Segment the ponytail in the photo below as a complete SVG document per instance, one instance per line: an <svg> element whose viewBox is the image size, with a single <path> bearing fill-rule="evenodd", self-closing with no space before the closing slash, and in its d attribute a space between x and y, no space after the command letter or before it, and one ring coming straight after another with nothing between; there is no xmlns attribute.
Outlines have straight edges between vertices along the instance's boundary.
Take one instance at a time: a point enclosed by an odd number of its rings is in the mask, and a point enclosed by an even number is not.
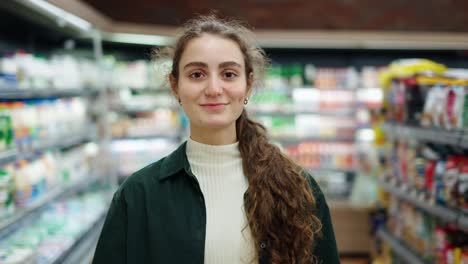
<svg viewBox="0 0 468 264"><path fill-rule="evenodd" d="M284 155L278 147L269 143L265 127L260 124L249 119L245 108L236 123L240 151L243 161L243 168L249 184L245 199L246 212L249 226L256 245L266 243L271 263L310 263L314 260L311 249L314 242L321 229L321 222L313 213L315 206L315 199L308 183L296 164ZM257 255L263 255L262 249L259 245Z"/></svg>

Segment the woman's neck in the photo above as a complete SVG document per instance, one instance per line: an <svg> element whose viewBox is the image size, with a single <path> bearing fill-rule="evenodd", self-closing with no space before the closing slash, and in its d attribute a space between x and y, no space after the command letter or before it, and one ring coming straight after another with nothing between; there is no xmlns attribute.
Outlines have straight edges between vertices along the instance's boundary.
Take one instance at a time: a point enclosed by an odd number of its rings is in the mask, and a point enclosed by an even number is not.
<svg viewBox="0 0 468 264"><path fill-rule="evenodd" d="M235 127L235 122L232 127L224 128L218 128L220 129L215 128L211 129L212 128L200 128L192 126L190 128L190 138L195 141L205 144L210 145L225 145L232 144L238 141L237 139L237 135Z"/></svg>

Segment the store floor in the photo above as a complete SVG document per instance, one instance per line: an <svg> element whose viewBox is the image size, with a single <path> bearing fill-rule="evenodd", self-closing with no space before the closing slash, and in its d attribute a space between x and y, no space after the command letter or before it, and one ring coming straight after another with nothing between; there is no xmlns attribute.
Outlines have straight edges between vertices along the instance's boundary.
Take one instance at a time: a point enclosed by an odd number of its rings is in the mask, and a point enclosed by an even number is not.
<svg viewBox="0 0 468 264"><path fill-rule="evenodd" d="M341 264L366 264L370 263L369 259L356 259L342 258L341 260Z"/></svg>

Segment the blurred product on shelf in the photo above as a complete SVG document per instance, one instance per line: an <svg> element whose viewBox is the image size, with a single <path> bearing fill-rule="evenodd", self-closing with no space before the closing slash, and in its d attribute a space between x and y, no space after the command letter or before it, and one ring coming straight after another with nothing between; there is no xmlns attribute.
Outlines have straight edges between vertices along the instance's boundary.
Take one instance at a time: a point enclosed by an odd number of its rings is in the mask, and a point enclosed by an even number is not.
<svg viewBox="0 0 468 264"><path fill-rule="evenodd" d="M436 218L423 212L412 205L402 201L396 197L391 197L388 209L388 214L387 227L391 234L400 239L418 255L429 263L436 263L459 264L468 262L468 234L458 229L454 226L438 222Z"/></svg>
<svg viewBox="0 0 468 264"><path fill-rule="evenodd" d="M168 109L161 108L157 110L137 113L131 117L122 117L117 119L112 122L112 138L125 138L152 137L163 136L176 138L180 135L181 125L178 112Z"/></svg>
<svg viewBox="0 0 468 264"><path fill-rule="evenodd" d="M91 192L84 195L75 197L64 201L57 201L47 206L47 209L42 212L40 216L29 225L25 226L0 242L0 263L54 263L65 253L90 229L103 217L108 205L108 199L104 192Z"/></svg>
<svg viewBox="0 0 468 264"><path fill-rule="evenodd" d="M276 64L268 69L265 85L269 89L274 89L288 87L314 86L315 88L322 89L354 89L358 86L359 80L359 75L356 69L352 67L346 68L317 68L311 64L300 65L302 64L280 65Z"/></svg>
<svg viewBox="0 0 468 264"><path fill-rule="evenodd" d="M415 191L429 203L447 206L468 212L468 155L459 153L456 150L449 147L437 146L430 144L417 143L413 141L400 139L395 141L389 157L388 157L391 162L387 179L402 184Z"/></svg>
<svg viewBox="0 0 468 264"><path fill-rule="evenodd" d="M143 60L127 61L122 61L111 55L106 55L104 58L104 63L106 70L110 76L109 81L109 88L119 90L125 88L138 89L145 90L143 89L158 90L165 89L169 90L169 88L164 86L166 82L166 76L170 69L170 65L165 61L152 62Z"/></svg>
<svg viewBox="0 0 468 264"><path fill-rule="evenodd" d="M172 94L167 90L155 91L158 93L151 93L151 90L141 90L143 92L141 94L133 94L132 91L138 91L131 89L120 89L122 90L112 91L109 94L109 103L111 110L123 112L135 112L152 111L158 108L167 108L176 109L178 105ZM143 91L147 91L146 95Z"/></svg>
<svg viewBox="0 0 468 264"><path fill-rule="evenodd" d="M146 166L169 154L179 146L179 140L170 140L161 138L159 139L147 139L125 140L114 140L112 143L111 148L117 172L120 177L126 177Z"/></svg>
<svg viewBox="0 0 468 264"><path fill-rule="evenodd" d="M350 67L348 68L317 68L316 74L314 82L315 86L320 89L355 89L359 84L359 76L357 70L354 68Z"/></svg>
<svg viewBox="0 0 468 264"><path fill-rule="evenodd" d="M354 170L354 149L355 147L353 143L349 143L310 141L305 141L296 145L286 145L285 150L286 154L300 165L311 173L317 181L328 198L339 199L346 199L349 195L351 190L353 178L356 172Z"/></svg>
<svg viewBox="0 0 468 264"><path fill-rule="evenodd" d="M14 54L8 55L0 58L0 92L2 88L37 89L79 89L93 87L99 87L103 76L100 68L95 61L83 58L75 58L69 55L54 55L49 58L21 51Z"/></svg>
<svg viewBox="0 0 468 264"><path fill-rule="evenodd" d="M9 112L4 108L0 106L0 152L5 151L14 147L14 140L13 123L12 118Z"/></svg>
<svg viewBox="0 0 468 264"><path fill-rule="evenodd" d="M286 146L285 150L288 155L300 165L308 169L354 170L353 160L354 152L354 143L324 142L319 142L321 141L313 142L306 141L296 145L290 145Z"/></svg>
<svg viewBox="0 0 468 264"><path fill-rule="evenodd" d="M455 71L446 68L445 66L425 60L403 60L392 63L388 72L381 73L382 82L388 83L385 96L389 112L386 120L395 122L418 126L440 128L448 130L459 130L468 127L468 100L464 100L468 95L467 89L468 85L467 70L463 70L459 69Z"/></svg>
<svg viewBox="0 0 468 264"><path fill-rule="evenodd" d="M296 87L288 90L277 90L265 89L257 91L253 97L252 102L248 107L248 109L255 113L255 111L266 111L301 112L318 112L345 113L353 111L355 104L355 96L354 91L348 90L321 90L311 87Z"/></svg>
<svg viewBox="0 0 468 264"><path fill-rule="evenodd" d="M354 141L355 125L355 121L352 119L344 117L329 117L318 115L296 115L295 118L291 118L271 117L270 119L264 118L259 120L268 128L272 138L291 137L302 139L312 138L323 139L335 139L339 140L342 139L352 141Z"/></svg>
<svg viewBox="0 0 468 264"><path fill-rule="evenodd" d="M62 140L73 135L91 134L86 110L87 104L85 99L76 97L78 98L33 100L4 102L0 102L0 111L1 123L5 125L0 127L1 132L0 141L0 152L16 146L17 150L27 152L48 141L53 141ZM10 140L13 135L14 141Z"/></svg>
<svg viewBox="0 0 468 264"><path fill-rule="evenodd" d="M62 189L75 183L93 179L97 176L92 174L92 162L95 157L95 152L90 151L90 147L86 144L63 151L48 151L41 155L29 160L20 160L13 163L7 164L0 168L0 223L14 214L16 210L27 208L39 201L51 192L55 190Z"/></svg>

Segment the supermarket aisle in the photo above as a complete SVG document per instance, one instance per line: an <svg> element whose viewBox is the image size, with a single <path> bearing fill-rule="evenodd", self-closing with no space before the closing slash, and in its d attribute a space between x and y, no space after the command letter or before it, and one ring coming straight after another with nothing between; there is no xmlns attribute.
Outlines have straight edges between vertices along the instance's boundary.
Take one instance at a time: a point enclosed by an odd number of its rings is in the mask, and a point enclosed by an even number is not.
<svg viewBox="0 0 468 264"><path fill-rule="evenodd" d="M257 90L247 107L250 116L268 129L272 142L279 145L289 157L314 175L325 194L329 203L342 263L433 263L456 264L468 263L468 138L466 133L468 126L468 77L465 53L456 51L412 49L403 51L387 46L375 50L347 47L340 49L327 47L296 49L281 46L266 49L272 60L272 65L265 77L264 86ZM37 10L32 21L3 6L10 0L0 3L0 163L0 263L90 263L93 253L113 192L131 173L167 155L189 136L188 120L165 83L163 67L165 62L150 61L149 56L153 44L118 43L102 38L98 27L92 29L93 34L72 24L44 26ZM412 60L395 60L405 57L419 57L428 55L442 61Z"/></svg>

